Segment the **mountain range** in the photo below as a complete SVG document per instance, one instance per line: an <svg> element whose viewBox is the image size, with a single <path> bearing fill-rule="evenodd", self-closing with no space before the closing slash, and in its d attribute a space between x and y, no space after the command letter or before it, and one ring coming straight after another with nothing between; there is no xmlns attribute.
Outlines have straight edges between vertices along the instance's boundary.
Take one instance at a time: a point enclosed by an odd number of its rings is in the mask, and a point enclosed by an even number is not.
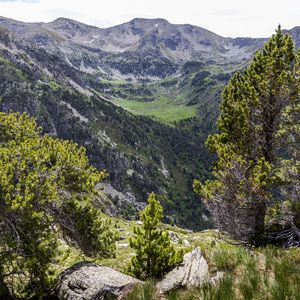
<svg viewBox="0 0 300 300"><path fill-rule="evenodd" d="M208 134L214 130L223 88L233 73L244 68L257 50L264 44L266 38L226 38L202 28L186 24L174 25L163 19L136 19L114 27L102 29L65 18L59 18L49 23L27 23L0 17L0 111L23 111L35 117L46 133L66 139L71 139L86 147L91 163L101 169L107 169L110 175L108 179L101 187L108 196L102 206L112 214L120 214L129 218L142 208L149 192L153 191L159 194L169 221L193 228L206 228L209 224L209 219L199 199L192 192L192 180L197 177L205 180L208 176L213 158L205 148L204 141ZM300 44L300 26L288 31L293 37L298 48Z"/></svg>

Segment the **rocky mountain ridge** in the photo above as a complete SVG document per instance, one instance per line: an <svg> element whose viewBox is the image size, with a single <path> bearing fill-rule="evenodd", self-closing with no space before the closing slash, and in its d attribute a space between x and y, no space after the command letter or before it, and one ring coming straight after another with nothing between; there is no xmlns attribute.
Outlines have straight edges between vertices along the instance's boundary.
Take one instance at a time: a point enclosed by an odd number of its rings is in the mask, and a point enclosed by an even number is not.
<svg viewBox="0 0 300 300"><path fill-rule="evenodd" d="M147 54L151 56L156 56L167 59L172 63L179 64L193 60L200 61L212 59L221 62L234 62L248 60L252 56L254 51L260 47L267 40L264 38L225 38L200 27L187 24L179 25L170 23L163 19L147 19L137 18L123 24L103 29L88 25L66 18L60 18L48 23L26 23L2 17L0 17L0 26L6 28L12 32L16 37L27 41L50 52L61 52L70 60L68 56L81 49L82 54L89 52L94 53L100 61L97 66L88 66L86 61L82 60L83 67L89 67L95 71L101 71L101 60L113 70L114 65L109 65L108 60L109 54L118 57L127 56L131 53L136 55ZM296 41L297 47L299 44L299 27L295 27L289 31ZM160 78L164 78L167 74L161 74ZM173 73L179 70L174 66ZM126 73L119 70L122 74L128 74L131 72ZM73 66L78 67L75 63Z"/></svg>
<svg viewBox="0 0 300 300"><path fill-rule="evenodd" d="M190 25L174 25L162 19L134 19L130 22L109 28L103 29L83 24L69 19L59 18L52 22L48 23L25 23L1 17L0 20L1 25L13 31L16 35L36 44L49 50L53 47L57 49L64 47L71 49L76 45L80 45L85 48L117 54L128 52L134 53L139 52L157 54L173 61L186 61L201 57L212 58L220 57L237 59L248 58L252 55L251 46L257 44L260 46L264 39L251 39L251 43L245 43L243 39L238 39L224 38L202 28Z"/></svg>

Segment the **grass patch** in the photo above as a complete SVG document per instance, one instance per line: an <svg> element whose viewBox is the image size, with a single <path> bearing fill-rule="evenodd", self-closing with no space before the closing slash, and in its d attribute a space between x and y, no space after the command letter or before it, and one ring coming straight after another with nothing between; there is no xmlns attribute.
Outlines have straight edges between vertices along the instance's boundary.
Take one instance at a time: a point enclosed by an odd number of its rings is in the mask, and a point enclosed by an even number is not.
<svg viewBox="0 0 300 300"><path fill-rule="evenodd" d="M175 290L168 293L164 299L171 300L229 300L240 299L249 300L253 299L288 300L300 300L300 248L285 249L278 247L270 246L254 249L247 249L242 246L230 244L224 241L218 232L210 230L208 231L193 233L187 233L183 231L177 231L181 236L187 238L191 243L193 247L201 245L201 249L208 261L210 272L212 275L217 271L225 270L225 276L216 286L209 282L200 287L195 287L187 290L183 289ZM135 292L135 298L125 298L128 299L148 299L155 300L162 299L160 295L155 294L153 288L150 297L147 291L143 292L144 286L140 286Z"/></svg>
<svg viewBox="0 0 300 300"><path fill-rule="evenodd" d="M166 123L170 123L184 119L190 118L196 116L197 112L196 110L196 106L187 106L184 104L179 103L178 99L176 100L165 97L161 97L156 100L151 102L145 102L126 100L117 99L113 100L114 103L128 110L134 114L147 116L152 117L162 122Z"/></svg>
<svg viewBox="0 0 300 300"><path fill-rule="evenodd" d="M214 287L213 285L209 284L204 285L202 289L199 290L200 298L202 295L202 299L209 300L229 300L234 299L233 279L230 275L226 275L221 281L219 285L220 286Z"/></svg>
<svg viewBox="0 0 300 300"><path fill-rule="evenodd" d="M155 282L151 281L149 281L145 283L146 284L136 286L132 292L125 297L126 300L142 300L140 299L149 300L153 300L157 299L156 295L155 294L156 291L155 286Z"/></svg>

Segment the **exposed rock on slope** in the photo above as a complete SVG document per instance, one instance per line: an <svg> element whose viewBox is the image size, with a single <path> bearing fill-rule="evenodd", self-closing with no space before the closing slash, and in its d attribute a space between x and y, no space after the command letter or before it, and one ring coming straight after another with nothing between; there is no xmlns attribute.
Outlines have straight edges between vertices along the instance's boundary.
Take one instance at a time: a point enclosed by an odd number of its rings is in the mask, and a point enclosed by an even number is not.
<svg viewBox="0 0 300 300"><path fill-rule="evenodd" d="M165 293L171 290L182 287L187 288L194 286L200 286L209 279L209 275L208 270L208 266L207 262L203 256L199 247L197 247L191 252L184 255L183 262L177 267L164 276L164 277L156 286L159 293Z"/></svg>
<svg viewBox="0 0 300 300"><path fill-rule="evenodd" d="M68 64L76 68L93 73L103 73L102 76L109 75L116 75L115 69L123 75L145 78L152 76L163 78L179 72L180 63L192 60L213 60L226 63L230 60L241 60L250 58L254 50L261 45L264 39L248 39L247 43L242 39L225 38L202 28L190 25L176 25L162 19L144 19L138 18L126 23L109 28L102 29L65 18L61 18L49 23L26 23L0 17L0 25L12 31L16 36L52 53L59 53L67 60Z"/></svg>
<svg viewBox="0 0 300 300"><path fill-rule="evenodd" d="M97 265L93 263L85 262L80 262L63 272L59 277L56 284L54 293L57 298L61 300L97 300L113 299L117 298L120 299L136 285L142 283L142 282L132 277L107 267Z"/></svg>

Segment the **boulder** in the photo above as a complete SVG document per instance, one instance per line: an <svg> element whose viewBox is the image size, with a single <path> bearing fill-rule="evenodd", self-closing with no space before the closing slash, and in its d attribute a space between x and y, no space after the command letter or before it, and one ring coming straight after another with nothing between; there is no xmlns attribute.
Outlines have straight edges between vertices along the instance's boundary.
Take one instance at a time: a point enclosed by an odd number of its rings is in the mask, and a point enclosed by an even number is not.
<svg viewBox="0 0 300 300"><path fill-rule="evenodd" d="M161 281L157 283L156 287L159 293L165 293L171 290L182 287L187 288L194 286L200 286L208 280L209 275L208 270L208 266L207 262L203 256L199 247L197 247L191 252L185 254L183 258L183 262L163 277Z"/></svg>
<svg viewBox="0 0 300 300"><path fill-rule="evenodd" d="M130 276L124 274L108 267L96 265L96 264L88 262L81 262L74 265L60 274L57 281L54 294L58 299L65 300L91 300L95 299L99 300L110 299L120 299L132 289L135 285L143 283L142 282Z"/></svg>

